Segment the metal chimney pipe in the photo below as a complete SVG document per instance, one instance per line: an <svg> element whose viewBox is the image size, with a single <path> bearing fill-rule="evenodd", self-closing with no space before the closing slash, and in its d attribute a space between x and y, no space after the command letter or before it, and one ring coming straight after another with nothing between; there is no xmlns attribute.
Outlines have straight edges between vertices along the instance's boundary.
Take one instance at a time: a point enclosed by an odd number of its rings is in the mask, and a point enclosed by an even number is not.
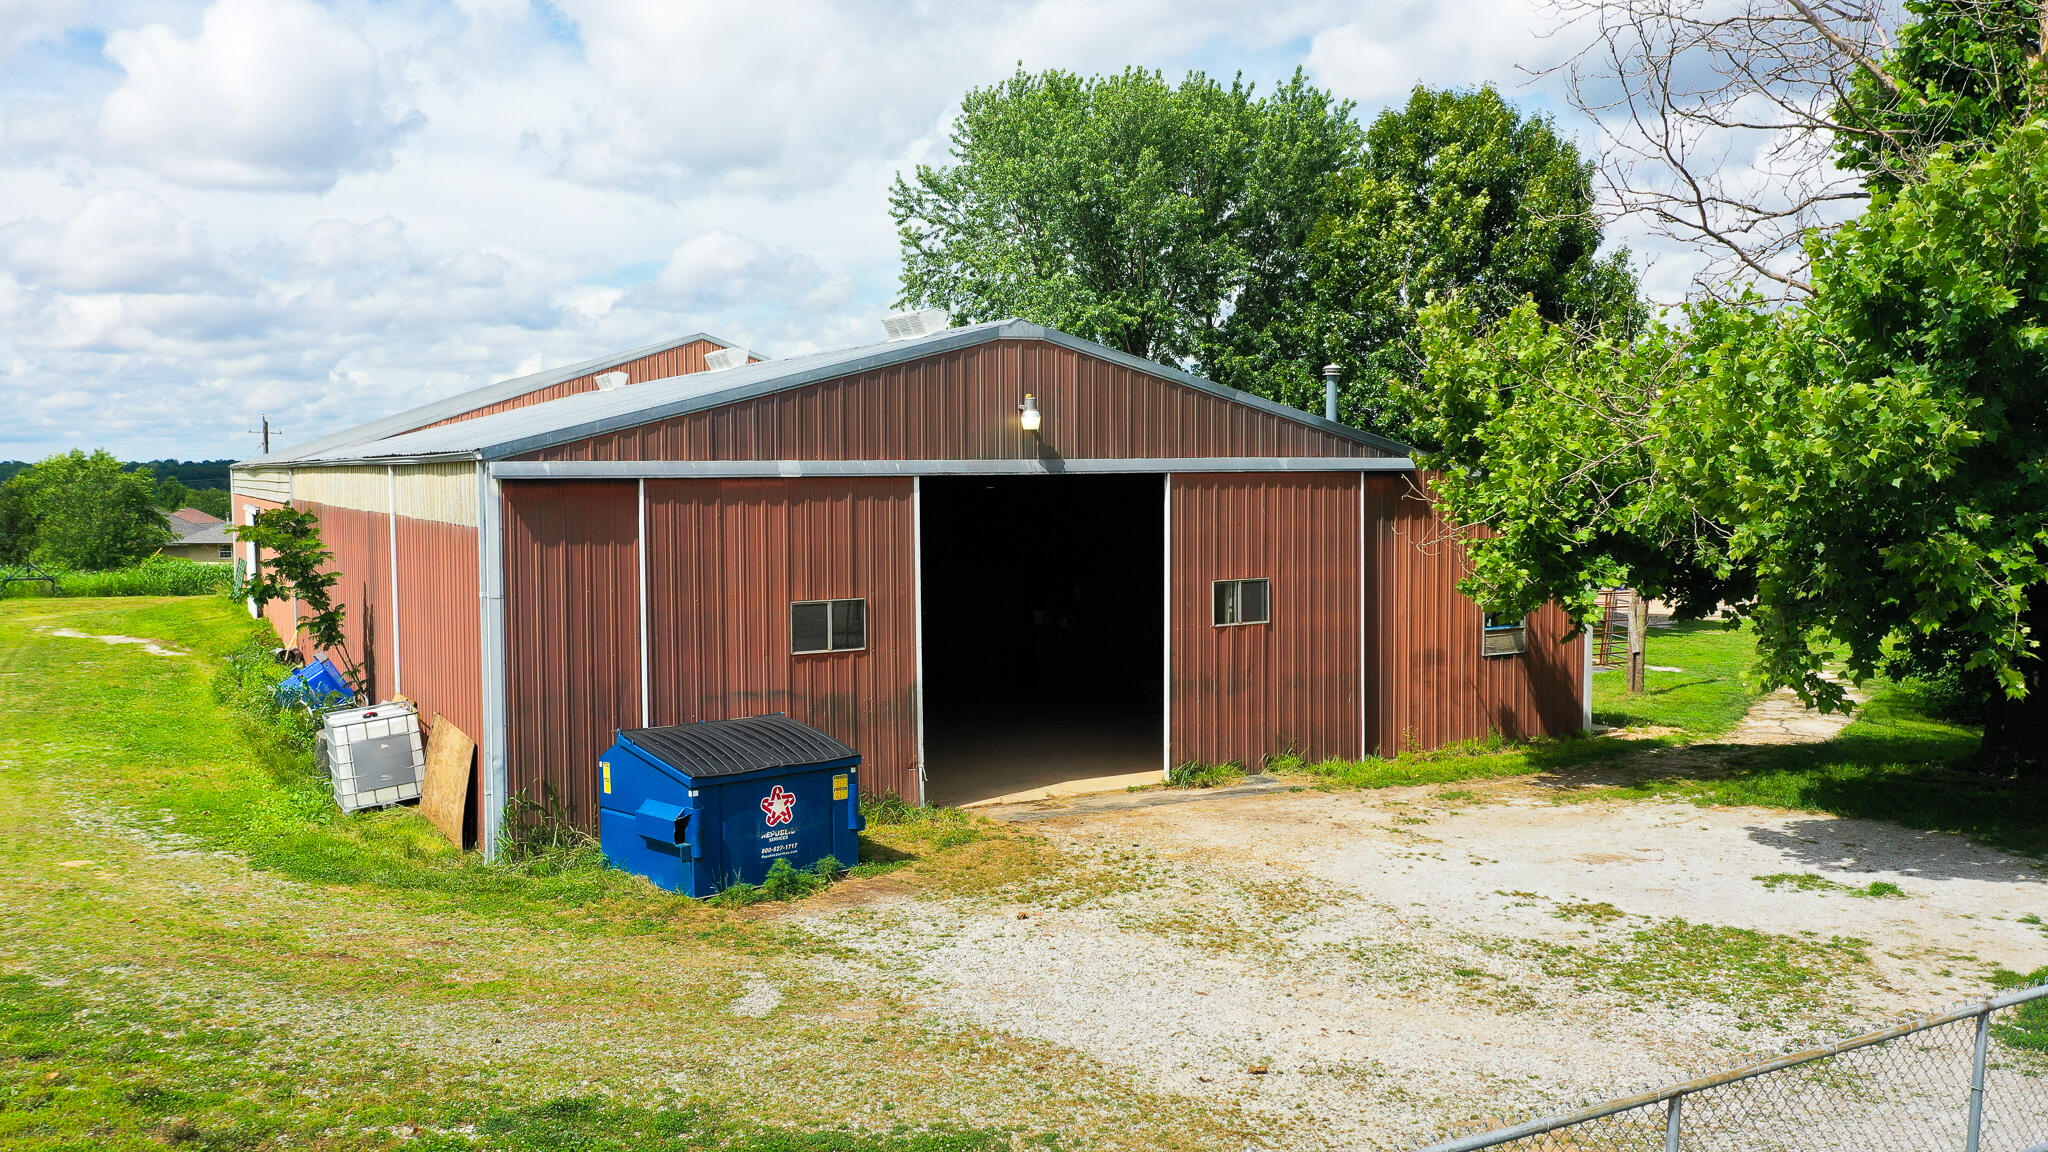
<svg viewBox="0 0 2048 1152"><path fill-rule="evenodd" d="M1324 365L1322 371L1325 389L1324 419L1333 422L1337 421L1337 408L1338 386L1341 369L1339 365L1333 363Z"/></svg>

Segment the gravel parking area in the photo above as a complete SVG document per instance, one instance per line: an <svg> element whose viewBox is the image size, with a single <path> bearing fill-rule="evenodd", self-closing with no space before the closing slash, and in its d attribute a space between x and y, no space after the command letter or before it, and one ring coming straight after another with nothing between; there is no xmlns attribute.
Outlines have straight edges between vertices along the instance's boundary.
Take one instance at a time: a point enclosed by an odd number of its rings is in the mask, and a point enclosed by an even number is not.
<svg viewBox="0 0 2048 1152"><path fill-rule="evenodd" d="M1157 1089L1268 1115L1277 1147L1406 1147L1432 1139L1446 1122L1524 1115L1727 1066L1786 1044L1835 1037L1982 994L1995 967L2026 971L2048 963L2048 933L2022 916L2048 916L2048 878L2031 862L1950 837L1874 823L1765 810L1622 801L1566 802L1522 783L1357 793L1279 792L1056 818L1030 825L1059 848L1066 867L992 901L875 892L799 918L854 953L856 966L943 1014L1084 1053Z"/></svg>

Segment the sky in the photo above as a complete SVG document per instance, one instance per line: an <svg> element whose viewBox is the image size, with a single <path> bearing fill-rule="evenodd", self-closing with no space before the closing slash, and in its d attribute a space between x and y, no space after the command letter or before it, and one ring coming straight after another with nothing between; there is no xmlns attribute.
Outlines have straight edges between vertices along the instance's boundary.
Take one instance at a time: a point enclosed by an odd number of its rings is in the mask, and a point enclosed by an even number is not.
<svg viewBox="0 0 2048 1152"><path fill-rule="evenodd" d="M1529 77L1572 49L1525 0L1190 0L695 3L690 0L478 0L315 3L311 0L0 0L0 460L102 446L127 459L245 457L257 453L256 423L267 414L280 447L492 381L702 330L772 357L875 341L896 295L899 260L886 194L896 172L947 159L947 131L963 93L1023 68L1242 75L1265 89L1299 68L1370 116L1420 85L1470 87L1487 83L1596 148L1553 82ZM1687 260L1674 251L1650 262L1648 287L1683 285Z"/></svg>

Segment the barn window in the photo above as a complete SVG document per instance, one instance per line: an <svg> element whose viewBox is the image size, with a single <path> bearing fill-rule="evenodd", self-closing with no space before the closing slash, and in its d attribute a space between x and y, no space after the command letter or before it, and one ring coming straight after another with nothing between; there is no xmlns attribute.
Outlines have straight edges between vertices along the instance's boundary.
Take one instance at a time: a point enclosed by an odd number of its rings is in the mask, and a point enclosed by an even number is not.
<svg viewBox="0 0 2048 1152"><path fill-rule="evenodd" d="M1527 652L1526 617L1516 617L1489 613L1484 618L1482 652L1483 656L1500 656L1520 654Z"/></svg>
<svg viewBox="0 0 2048 1152"><path fill-rule="evenodd" d="M793 654L861 650L867 647L865 599L848 599L793 602L791 606L791 642Z"/></svg>
<svg viewBox="0 0 2048 1152"><path fill-rule="evenodd" d="M1214 623L1218 626L1265 623L1270 622L1270 580L1266 578L1224 580L1214 581Z"/></svg>

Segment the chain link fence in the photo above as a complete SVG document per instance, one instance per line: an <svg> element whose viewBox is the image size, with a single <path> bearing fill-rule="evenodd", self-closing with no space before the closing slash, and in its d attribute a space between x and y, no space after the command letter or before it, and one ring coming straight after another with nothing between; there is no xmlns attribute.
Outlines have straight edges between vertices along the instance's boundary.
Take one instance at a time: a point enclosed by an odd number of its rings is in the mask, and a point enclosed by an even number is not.
<svg viewBox="0 0 2048 1152"><path fill-rule="evenodd" d="M1595 1104L1571 1113L1450 1139L1421 1152L1470 1152L1496 1148L1527 1152L2048 1152L2048 980L1931 1017L1639 1094Z"/></svg>

